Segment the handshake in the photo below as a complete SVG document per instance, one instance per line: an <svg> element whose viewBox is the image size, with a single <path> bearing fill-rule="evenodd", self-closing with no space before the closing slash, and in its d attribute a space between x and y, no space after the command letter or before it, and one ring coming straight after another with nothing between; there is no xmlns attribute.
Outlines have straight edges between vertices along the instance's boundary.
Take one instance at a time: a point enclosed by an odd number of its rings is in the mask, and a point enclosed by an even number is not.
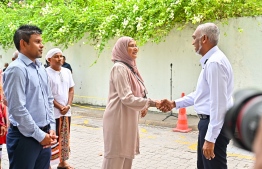
<svg viewBox="0 0 262 169"><path fill-rule="evenodd" d="M170 100L165 99L163 100L150 100L150 107L155 107L161 111L163 112L167 112L171 110L176 107L176 103L174 101L170 101ZM145 117L147 113L148 109L145 109L141 111L141 118Z"/></svg>
<svg viewBox="0 0 262 169"><path fill-rule="evenodd" d="M176 105L174 101L170 101L170 100L165 99L163 100L157 100L155 101L156 105L155 105L157 109L158 109L163 112L167 112L171 110L176 107Z"/></svg>

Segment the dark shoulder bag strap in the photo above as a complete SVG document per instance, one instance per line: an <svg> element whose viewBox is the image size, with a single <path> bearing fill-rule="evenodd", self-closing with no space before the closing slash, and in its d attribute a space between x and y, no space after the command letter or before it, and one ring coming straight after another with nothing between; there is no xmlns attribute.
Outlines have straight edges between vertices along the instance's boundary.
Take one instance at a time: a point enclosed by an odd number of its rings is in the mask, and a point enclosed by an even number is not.
<svg viewBox="0 0 262 169"><path fill-rule="evenodd" d="M120 62L126 65L132 72L134 74L144 87L145 87L144 83L142 81L137 75L134 71L132 67L128 64L122 61L117 61L117 60L114 62ZM144 91L145 96L143 97L146 98L147 98L146 93L146 91Z"/></svg>

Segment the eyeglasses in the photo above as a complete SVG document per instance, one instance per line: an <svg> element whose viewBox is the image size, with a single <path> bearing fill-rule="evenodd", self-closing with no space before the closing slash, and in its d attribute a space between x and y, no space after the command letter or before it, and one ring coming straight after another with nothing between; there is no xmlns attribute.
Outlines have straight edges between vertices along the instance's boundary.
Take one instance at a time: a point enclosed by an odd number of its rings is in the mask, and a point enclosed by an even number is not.
<svg viewBox="0 0 262 169"><path fill-rule="evenodd" d="M61 82L63 82L63 77L60 71L59 74Z"/></svg>

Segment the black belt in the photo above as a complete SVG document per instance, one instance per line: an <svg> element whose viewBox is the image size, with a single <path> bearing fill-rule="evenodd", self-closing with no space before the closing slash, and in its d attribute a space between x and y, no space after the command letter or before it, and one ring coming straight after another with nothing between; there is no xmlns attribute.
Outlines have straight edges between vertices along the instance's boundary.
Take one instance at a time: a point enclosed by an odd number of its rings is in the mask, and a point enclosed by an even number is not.
<svg viewBox="0 0 262 169"><path fill-rule="evenodd" d="M198 114L198 117L201 119L209 119L210 116L208 115L202 114Z"/></svg>
<svg viewBox="0 0 262 169"><path fill-rule="evenodd" d="M41 130L47 133L49 132L50 128L50 124L47 125L43 127L39 127ZM10 123L10 128L15 129L13 130L18 130L18 127L13 125L14 124Z"/></svg>

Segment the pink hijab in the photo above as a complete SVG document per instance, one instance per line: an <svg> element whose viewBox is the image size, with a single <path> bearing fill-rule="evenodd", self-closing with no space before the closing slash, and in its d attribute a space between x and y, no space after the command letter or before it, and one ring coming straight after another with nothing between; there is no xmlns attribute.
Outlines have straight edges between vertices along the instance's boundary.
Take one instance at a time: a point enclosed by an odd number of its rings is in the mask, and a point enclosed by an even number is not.
<svg viewBox="0 0 262 169"><path fill-rule="evenodd" d="M112 60L113 62L118 61L124 62L134 69L133 70L136 74L136 75L130 71L131 73L129 77L131 82L131 89L134 95L140 97L144 97L146 91L145 86L141 83L145 83L144 82L137 68L136 64L136 60L130 57L128 53L128 45L133 39L133 38L125 36L120 38L119 38L113 48L112 53ZM140 83L138 79L138 77L141 81Z"/></svg>

